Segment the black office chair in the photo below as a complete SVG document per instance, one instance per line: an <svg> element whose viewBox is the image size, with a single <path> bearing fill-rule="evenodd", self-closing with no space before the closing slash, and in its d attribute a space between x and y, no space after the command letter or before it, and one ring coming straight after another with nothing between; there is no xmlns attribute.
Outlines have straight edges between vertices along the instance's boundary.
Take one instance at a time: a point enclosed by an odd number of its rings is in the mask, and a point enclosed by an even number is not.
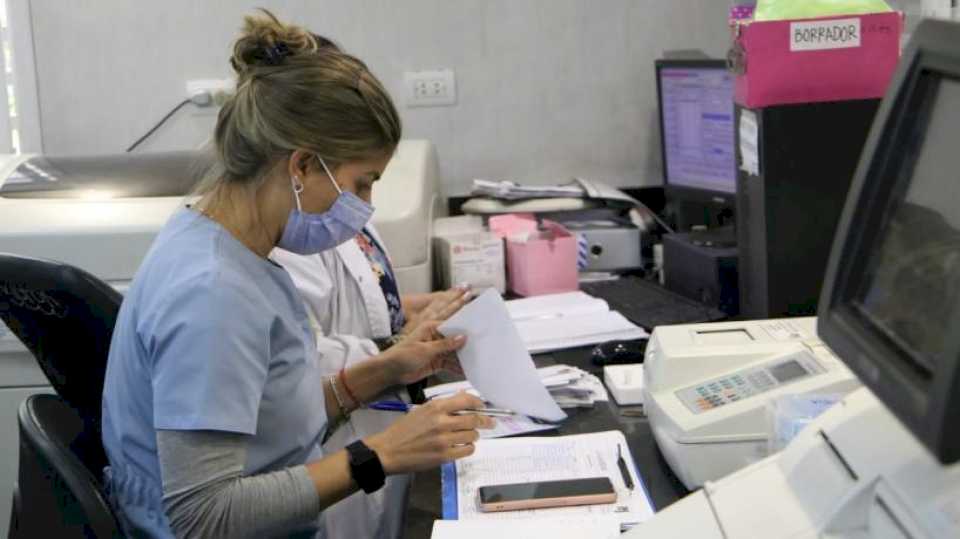
<svg viewBox="0 0 960 539"><path fill-rule="evenodd" d="M85 271L63 263L0 253L0 318L31 352L54 389L79 415L84 426L81 432L85 446L100 447L98 451L86 451L84 463L98 478L107 461L100 446L102 393L109 347L122 296L108 285ZM14 505L10 522L17 520L17 493L14 492Z"/></svg>
<svg viewBox="0 0 960 539"><path fill-rule="evenodd" d="M27 398L20 407L18 417L20 437L19 482L19 511L13 519L10 539L41 537L74 538L103 538L122 537L118 521L103 492L100 468L92 468L88 463L97 461L104 451L100 442L83 435L86 425L81 416L58 395L38 394Z"/></svg>
<svg viewBox="0 0 960 539"><path fill-rule="evenodd" d="M55 390L69 405L78 410L85 422L95 429L99 437L102 393L109 347L122 297L116 290L87 272L63 263L0 253L0 317L36 358L39 365Z"/></svg>

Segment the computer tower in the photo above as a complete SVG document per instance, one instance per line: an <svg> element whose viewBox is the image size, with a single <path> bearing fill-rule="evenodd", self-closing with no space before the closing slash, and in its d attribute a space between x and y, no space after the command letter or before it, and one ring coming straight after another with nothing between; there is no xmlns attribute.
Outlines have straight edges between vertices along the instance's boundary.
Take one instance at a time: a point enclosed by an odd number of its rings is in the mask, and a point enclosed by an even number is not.
<svg viewBox="0 0 960 539"><path fill-rule="evenodd" d="M749 109L736 106L738 177L737 181L736 222L739 257L740 315L747 319L814 315L836 227L865 141L881 100L870 99Z"/></svg>
<svg viewBox="0 0 960 539"><path fill-rule="evenodd" d="M738 279L737 265L738 261L738 251L736 246L711 246L696 240L696 234L684 233L663 235L663 262L664 284L667 289L720 310L730 316L735 316L739 313Z"/></svg>

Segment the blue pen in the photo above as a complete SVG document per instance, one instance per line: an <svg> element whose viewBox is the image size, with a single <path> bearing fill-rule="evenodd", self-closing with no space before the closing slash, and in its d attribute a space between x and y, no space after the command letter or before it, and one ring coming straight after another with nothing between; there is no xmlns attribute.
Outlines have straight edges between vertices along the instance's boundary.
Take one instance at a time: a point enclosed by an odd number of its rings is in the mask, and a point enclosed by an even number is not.
<svg viewBox="0 0 960 539"><path fill-rule="evenodd" d="M367 405L370 409L386 411L408 412L417 406L398 400L385 400L383 401L376 401ZM485 415L499 417L507 417L516 415L516 413L510 410L493 408L481 408L479 409L469 409L453 412L453 415Z"/></svg>
<svg viewBox="0 0 960 539"><path fill-rule="evenodd" d="M400 400L384 400L374 402L368 405L368 408L377 410L403 412L408 412L413 406Z"/></svg>

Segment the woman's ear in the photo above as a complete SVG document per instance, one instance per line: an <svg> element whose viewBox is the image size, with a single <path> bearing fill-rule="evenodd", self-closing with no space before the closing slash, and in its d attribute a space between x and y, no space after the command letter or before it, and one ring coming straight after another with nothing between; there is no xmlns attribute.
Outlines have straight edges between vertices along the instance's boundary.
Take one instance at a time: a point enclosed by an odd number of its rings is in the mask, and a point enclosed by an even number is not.
<svg viewBox="0 0 960 539"><path fill-rule="evenodd" d="M300 178L302 180L310 170L310 163L314 156L312 153L302 150L296 150L290 154L287 164L287 170L288 176Z"/></svg>

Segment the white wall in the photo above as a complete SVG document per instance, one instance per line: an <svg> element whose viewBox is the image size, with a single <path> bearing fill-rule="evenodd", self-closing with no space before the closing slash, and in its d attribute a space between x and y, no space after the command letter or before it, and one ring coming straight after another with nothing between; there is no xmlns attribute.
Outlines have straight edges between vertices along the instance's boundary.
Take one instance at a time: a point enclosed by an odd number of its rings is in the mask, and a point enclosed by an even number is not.
<svg viewBox="0 0 960 539"><path fill-rule="evenodd" d="M405 123L405 137L430 139L437 145L447 194L465 194L473 177L504 178L548 182L581 174L622 186L660 183L653 61L665 49L700 48L718 57L726 52L728 0L262 0L255 2L237 0L89 1L31 0L31 7L44 152L51 154L120 152L184 97L186 79L228 77L228 50L245 14L259 4L332 39L368 63L395 97ZM451 67L457 74L458 105L451 107L410 109L403 106L402 71ZM195 147L209 136L215 115L184 109L141 148L145 151Z"/></svg>

